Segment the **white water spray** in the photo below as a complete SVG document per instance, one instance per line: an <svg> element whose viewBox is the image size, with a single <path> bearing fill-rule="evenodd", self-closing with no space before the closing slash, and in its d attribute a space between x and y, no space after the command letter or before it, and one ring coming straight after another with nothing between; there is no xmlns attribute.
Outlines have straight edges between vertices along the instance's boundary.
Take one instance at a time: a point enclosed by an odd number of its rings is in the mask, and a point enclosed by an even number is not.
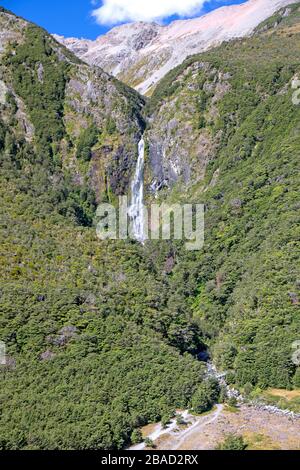
<svg viewBox="0 0 300 470"><path fill-rule="evenodd" d="M131 185L131 202L129 210L129 215L131 220L132 232L133 237L138 241L142 243L145 241L144 216L144 208L143 204L144 200L144 167L145 147L145 143L143 138L139 141L138 152L138 159L136 168L134 178Z"/></svg>

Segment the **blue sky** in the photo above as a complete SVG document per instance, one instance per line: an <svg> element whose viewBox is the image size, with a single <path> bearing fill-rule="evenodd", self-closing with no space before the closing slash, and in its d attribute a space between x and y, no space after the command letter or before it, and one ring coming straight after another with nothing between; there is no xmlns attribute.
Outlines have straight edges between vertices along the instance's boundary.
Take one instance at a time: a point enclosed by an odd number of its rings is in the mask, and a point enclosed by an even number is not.
<svg viewBox="0 0 300 470"><path fill-rule="evenodd" d="M96 18L92 16L92 11L97 8L100 8L100 15L103 19L103 6L101 1L92 0L0 0L0 4L18 15L36 23L51 32L66 36L83 37L93 39L111 29L113 20L107 24L97 24ZM226 5L245 3L245 0L207 0L202 9L202 13L205 13L221 6ZM134 4L135 0L105 0L111 7L113 12L116 4L132 2ZM181 5L177 0L161 0L155 4L158 9L163 3L174 5L174 11L176 12L175 4ZM161 20L166 23L178 18L177 14L163 16ZM145 0L150 10L153 0ZM197 0L189 0L190 4L197 3ZM196 15L191 13L184 16L191 17ZM139 0L139 5L143 4L143 0ZM186 0L180 0L182 6ZM198 0L200 5L202 0Z"/></svg>

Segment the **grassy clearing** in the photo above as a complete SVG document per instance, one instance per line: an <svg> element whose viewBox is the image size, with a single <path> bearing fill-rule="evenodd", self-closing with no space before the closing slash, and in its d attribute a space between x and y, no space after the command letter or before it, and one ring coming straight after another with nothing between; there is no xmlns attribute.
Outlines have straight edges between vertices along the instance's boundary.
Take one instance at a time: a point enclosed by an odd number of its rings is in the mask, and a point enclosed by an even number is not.
<svg viewBox="0 0 300 470"><path fill-rule="evenodd" d="M270 388L264 392L262 396L267 403L272 405L276 405L283 409L288 409L297 413L300 413L300 389L292 390L291 391L282 389Z"/></svg>
<svg viewBox="0 0 300 470"><path fill-rule="evenodd" d="M281 397L287 400L287 401L291 401L297 398L300 398L300 389L292 390L291 391L282 389L281 389L272 388L268 389L266 393L270 396Z"/></svg>
<svg viewBox="0 0 300 470"><path fill-rule="evenodd" d="M247 432L243 436L247 445L247 450L280 450L280 446L272 441L269 436L267 436L263 434Z"/></svg>
<svg viewBox="0 0 300 470"><path fill-rule="evenodd" d="M240 411L240 409L239 408L235 406L225 405L224 410L226 412L235 413L239 413Z"/></svg>

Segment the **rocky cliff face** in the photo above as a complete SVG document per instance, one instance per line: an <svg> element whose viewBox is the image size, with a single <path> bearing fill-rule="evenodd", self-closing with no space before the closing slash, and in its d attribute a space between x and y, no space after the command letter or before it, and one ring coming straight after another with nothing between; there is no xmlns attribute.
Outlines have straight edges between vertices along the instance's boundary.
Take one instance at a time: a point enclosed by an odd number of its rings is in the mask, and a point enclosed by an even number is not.
<svg viewBox="0 0 300 470"><path fill-rule="evenodd" d="M114 28L107 34L93 41L82 40L73 38L69 39L57 36L56 38L89 64L98 65L124 82L133 87L143 94L151 94L157 83L172 69L181 63L189 56L209 49L225 41L239 37L250 35L259 24L274 13L279 8L289 4L292 0L251 0L240 5L224 7L202 17L190 20L176 21L167 26L160 26L156 24L138 23L129 24Z"/></svg>
<svg viewBox="0 0 300 470"><path fill-rule="evenodd" d="M155 193L162 189L171 189L178 184L182 187L188 188L202 181L205 176L208 163L214 159L221 142L221 131L212 132L213 127L219 119L218 105L231 89L230 79L232 74L217 69L208 62L196 61L184 68L172 82L174 93L167 99L163 100L157 108L151 114L147 136L149 143L149 160L151 168L149 186L150 193Z"/></svg>

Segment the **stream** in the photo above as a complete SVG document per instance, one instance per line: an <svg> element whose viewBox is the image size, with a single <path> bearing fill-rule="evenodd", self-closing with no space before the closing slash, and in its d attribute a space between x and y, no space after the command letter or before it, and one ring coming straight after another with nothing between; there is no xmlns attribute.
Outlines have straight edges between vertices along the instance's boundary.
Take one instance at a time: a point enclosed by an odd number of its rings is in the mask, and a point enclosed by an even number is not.
<svg viewBox="0 0 300 470"><path fill-rule="evenodd" d="M216 404L213 410L209 413L198 416L191 414L188 410L182 411L177 411L176 417L172 419L167 427L163 427L161 423L156 424L147 437L161 448L174 450L183 449L197 440L197 445L201 446L203 443L199 436L205 437L212 434L211 426L216 426L216 435L223 423L218 418L226 416L226 408L224 404ZM256 411L252 415L257 426L257 416L264 416L264 423L268 422L268 414L278 416L278 419L289 419L281 422L284 430L288 429L286 423L290 422L292 426L296 426L300 415L288 410L283 410L275 406L266 405L262 400L250 400L242 396L239 391L229 386L226 382L226 373L220 373L211 361L206 353L200 353L199 362L205 363L207 368L206 377L211 377L216 378L221 386L226 387L228 397L235 397L239 407L243 410L247 409ZM129 448L129 450L145 450L147 445L143 442ZM181 429L176 422L179 415L188 425ZM211 436L212 440L215 437Z"/></svg>
<svg viewBox="0 0 300 470"><path fill-rule="evenodd" d="M235 398L240 406L242 404L264 411L274 414L287 416L293 419L300 419L300 414L294 412L287 409L282 409L274 405L267 405L263 400L258 398L251 400L245 397L237 390L227 384L226 379L227 372L219 372L212 362L211 362L207 353L201 353L198 357L199 360L206 363L207 371L207 377L212 377L218 380L220 386L225 387L227 392L228 398Z"/></svg>

